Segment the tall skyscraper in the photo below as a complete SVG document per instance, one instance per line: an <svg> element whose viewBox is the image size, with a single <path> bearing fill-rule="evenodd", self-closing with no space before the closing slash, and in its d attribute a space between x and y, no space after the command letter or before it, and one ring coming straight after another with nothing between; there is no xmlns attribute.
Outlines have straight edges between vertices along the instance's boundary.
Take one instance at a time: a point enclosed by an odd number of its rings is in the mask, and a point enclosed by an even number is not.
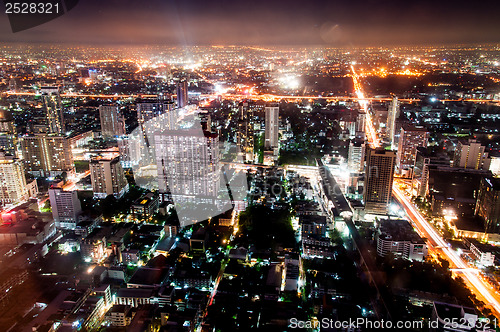
<svg viewBox="0 0 500 332"><path fill-rule="evenodd" d="M403 170L411 170L415 163L415 159L417 152L417 147L426 147L428 142L429 134L425 128L406 124L401 128L400 135L398 145L396 166L400 174Z"/></svg>
<svg viewBox="0 0 500 332"><path fill-rule="evenodd" d="M99 198L105 198L110 195L113 195L117 198L121 198L128 190L128 186L123 169L120 162L120 158L116 157L112 159L108 159L100 157L92 159L90 163L90 169L92 188L94 193L94 197Z"/></svg>
<svg viewBox="0 0 500 332"><path fill-rule="evenodd" d="M63 109L61 101L60 91L58 86L43 86L41 90L44 108L46 112L46 118L48 130L48 133L63 135L65 134L65 127L63 113Z"/></svg>
<svg viewBox="0 0 500 332"><path fill-rule="evenodd" d="M101 130L103 137L114 137L121 136L125 135L125 120L123 116L116 105L100 105L99 107Z"/></svg>
<svg viewBox="0 0 500 332"><path fill-rule="evenodd" d="M365 145L362 140L351 140L348 151L348 165L349 171L354 172L362 172L364 168L365 149Z"/></svg>
<svg viewBox="0 0 500 332"><path fill-rule="evenodd" d="M219 190L220 185L219 154L219 142L217 134L195 129L184 130L164 131L163 133L155 135L155 142L158 177L158 184L160 193L166 193L170 192L173 196L184 196L215 197Z"/></svg>
<svg viewBox="0 0 500 332"><path fill-rule="evenodd" d="M21 146L23 157L25 161L28 172L36 176L56 176L64 172L70 173L74 173L74 162L69 138L57 135L39 134L34 134L36 135L25 136L21 138Z"/></svg>
<svg viewBox="0 0 500 332"><path fill-rule="evenodd" d="M19 203L27 199L28 195L27 185L22 161L12 156L6 154L2 151L0 151L0 204L3 205Z"/></svg>
<svg viewBox="0 0 500 332"><path fill-rule="evenodd" d="M484 219L485 225L485 232L490 233L498 233L500 230L500 179L492 177L481 178L475 210L475 214L480 216Z"/></svg>
<svg viewBox="0 0 500 332"><path fill-rule="evenodd" d="M358 136L357 132L358 133L363 133L365 132L366 120L366 114L364 111L360 111L357 116L356 119L356 136Z"/></svg>
<svg viewBox="0 0 500 332"><path fill-rule="evenodd" d="M269 107L265 107L265 148L273 148L278 147L279 143L279 137L278 139L279 129L279 106L271 106Z"/></svg>
<svg viewBox="0 0 500 332"><path fill-rule="evenodd" d="M393 95L393 98L389 107L388 111L386 127L386 133L388 140L391 145L393 150L395 147L395 139L394 137L396 133L396 119L398 119L400 114L400 105L397 97Z"/></svg>
<svg viewBox="0 0 500 332"><path fill-rule="evenodd" d="M201 127L181 130L167 131L155 134L155 144L157 167L158 187L163 201L170 200L174 202L181 227L218 215L232 208L231 202L227 193L224 193L220 186L222 176L219 152L219 142L217 134L201 130Z"/></svg>
<svg viewBox="0 0 500 332"><path fill-rule="evenodd" d="M16 130L13 117L11 113L6 109L0 108L0 149L3 149L5 152L14 156L16 155Z"/></svg>
<svg viewBox="0 0 500 332"><path fill-rule="evenodd" d="M177 106L178 108L182 108L188 105L188 84L186 80L185 79L181 79L177 84L176 88L177 102Z"/></svg>
<svg viewBox="0 0 500 332"><path fill-rule="evenodd" d="M78 198L77 192L76 190L70 191L66 191L59 187L54 188L49 188L49 198L51 206L52 213L57 227L71 229L75 229L76 225L78 221L78 217L82 211L80 201Z"/></svg>
<svg viewBox="0 0 500 332"><path fill-rule="evenodd" d="M363 198L365 205L365 213L370 214L387 214L391 196L396 155L395 151L390 151L379 148L376 149L368 148L367 151L365 175L365 185Z"/></svg>
<svg viewBox="0 0 500 332"><path fill-rule="evenodd" d="M243 155L243 160L246 162L254 162L254 127L253 118L254 114L253 110L249 105L249 103L245 101L239 105L238 119L238 123L237 142L239 148Z"/></svg>
<svg viewBox="0 0 500 332"><path fill-rule="evenodd" d="M485 152L485 147L481 145L481 143L471 138L468 142L459 142L455 150L453 163L453 167L461 168L476 169L482 169L486 170L489 169L490 163L490 159L487 152Z"/></svg>
<svg viewBox="0 0 500 332"><path fill-rule="evenodd" d="M428 186L430 171L431 168L440 166L449 167L450 163L449 159L446 153L438 154L428 152L426 147L418 147L413 170L412 175L412 183L415 195L418 196L425 197L428 193Z"/></svg>

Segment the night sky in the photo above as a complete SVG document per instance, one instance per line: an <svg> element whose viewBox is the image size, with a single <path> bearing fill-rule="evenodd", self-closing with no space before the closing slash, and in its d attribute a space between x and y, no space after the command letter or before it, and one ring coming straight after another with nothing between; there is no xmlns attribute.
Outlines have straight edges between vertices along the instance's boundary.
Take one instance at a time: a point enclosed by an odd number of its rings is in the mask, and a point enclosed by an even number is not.
<svg viewBox="0 0 500 332"><path fill-rule="evenodd" d="M278 1L229 1L187 0L181 1L139 0L80 0L79 4L70 12L50 22L22 32L12 33L6 14L0 15L0 40L6 42L50 42L104 44L133 44L202 45L215 44L238 45L291 45L362 46L428 44L461 43L500 42L500 1L427 1L411 2L400 0L377 1L373 0L361 1L300 1L296 0Z"/></svg>

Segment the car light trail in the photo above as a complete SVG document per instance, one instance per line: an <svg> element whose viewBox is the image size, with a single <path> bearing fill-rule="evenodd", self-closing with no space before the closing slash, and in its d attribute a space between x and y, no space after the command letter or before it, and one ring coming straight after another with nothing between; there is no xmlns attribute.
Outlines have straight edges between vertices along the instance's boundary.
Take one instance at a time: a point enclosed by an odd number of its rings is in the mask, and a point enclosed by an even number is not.
<svg viewBox="0 0 500 332"><path fill-rule="evenodd" d="M497 316L500 314L500 304L497 299L493 296L492 291L489 286L482 281L475 272L471 271L468 265L462 260L457 253L453 251L438 233L411 203L402 190L397 187L397 184L393 184L393 195L403 206L408 215L412 220L414 222L424 229L427 234L442 251L451 262L459 269L462 274L474 287L495 311Z"/></svg>
<svg viewBox="0 0 500 332"><path fill-rule="evenodd" d="M500 318L500 303L494 295L495 291L481 279L478 276L477 271L471 271L470 267L466 264L458 254L451 249L441 236L427 221L406 196L402 190L398 187L399 183L394 183L392 190L393 195L396 199L403 207L406 213L413 223L417 231L424 231L427 235L431 243L434 250L441 250L449 261L454 264L456 269L459 269L460 272L473 288L470 288L472 292L480 295L486 300L488 305L495 311L495 316ZM365 126L367 133L367 138L370 145L374 147L381 146L380 141L374 128L372 120L367 111L366 122ZM354 87L358 98L363 99L365 98L353 66L352 67ZM364 110L367 110L367 103L359 103Z"/></svg>
<svg viewBox="0 0 500 332"><path fill-rule="evenodd" d="M358 75L356 73L353 65L351 65L352 77L355 92L358 98L359 103L365 113L366 118L365 124L365 128L368 138L369 143L374 147L380 147L381 145L380 140L374 127L372 122L371 115L368 109L368 101L365 97L358 79Z"/></svg>

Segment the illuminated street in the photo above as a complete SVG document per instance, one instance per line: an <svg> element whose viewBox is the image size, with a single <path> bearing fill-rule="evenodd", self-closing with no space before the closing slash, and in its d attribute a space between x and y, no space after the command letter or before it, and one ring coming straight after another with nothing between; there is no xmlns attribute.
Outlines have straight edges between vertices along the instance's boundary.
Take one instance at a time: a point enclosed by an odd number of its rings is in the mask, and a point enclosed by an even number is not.
<svg viewBox="0 0 500 332"><path fill-rule="evenodd" d="M444 240L434 228L421 214L413 205L410 201L409 197L400 189L397 180L394 181L392 192L394 197L403 207L407 215L414 224L416 230L425 234L432 250L440 250L454 267L460 269L459 276L463 276L470 286L474 293L495 311L497 317L500 317L500 296L486 283L478 276L477 272L471 271L469 267L449 245ZM371 145L378 147L380 143L369 114L367 104L363 102L364 95L354 73L353 77L357 94L360 98L361 103L367 114L366 119L367 138ZM352 67L353 73L355 69Z"/></svg>

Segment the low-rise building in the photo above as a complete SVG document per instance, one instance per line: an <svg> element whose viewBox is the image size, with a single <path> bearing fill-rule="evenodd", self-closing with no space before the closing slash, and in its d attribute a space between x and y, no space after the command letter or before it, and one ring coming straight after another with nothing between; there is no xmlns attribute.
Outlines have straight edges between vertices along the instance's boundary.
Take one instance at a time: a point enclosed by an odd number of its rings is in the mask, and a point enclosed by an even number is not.
<svg viewBox="0 0 500 332"><path fill-rule="evenodd" d="M100 228L97 228L84 239L82 240L81 245L81 252L83 257L85 261L90 262L98 262L105 258L106 252L106 236Z"/></svg>
<svg viewBox="0 0 500 332"><path fill-rule="evenodd" d="M15 245L21 245L26 243L37 244L42 243L56 234L56 229L54 221L50 213L39 213L41 212L30 210L25 204L17 208L1 215L2 223L0 226L0 244Z"/></svg>
<svg viewBox="0 0 500 332"><path fill-rule="evenodd" d="M328 238L321 238L317 239L315 238L307 237L302 239L302 255L305 257L335 258L335 247Z"/></svg>
<svg viewBox="0 0 500 332"><path fill-rule="evenodd" d="M132 205L131 208L131 214L134 220L141 221L149 221L159 209L159 197L153 193L149 193L137 199Z"/></svg>
<svg viewBox="0 0 500 332"><path fill-rule="evenodd" d="M300 270L300 256L296 255L290 255L285 256L285 270L284 272L285 276L285 280L284 291L297 291L299 286Z"/></svg>
<svg viewBox="0 0 500 332"><path fill-rule="evenodd" d="M436 331L459 331L463 332L476 330L475 328L478 316L472 308L465 307L458 305L439 302L433 302L432 321L437 321ZM456 322L456 324L450 324L450 322Z"/></svg>
<svg viewBox="0 0 500 332"><path fill-rule="evenodd" d="M316 215L303 215L299 217L299 222L302 227L302 237L311 235L323 237L326 235L327 225L326 220L326 216Z"/></svg>
<svg viewBox="0 0 500 332"><path fill-rule="evenodd" d="M469 246L469 248L477 265L485 267L491 266L495 266L495 253L500 251L494 246L484 243L480 242L475 239L466 239L465 241Z"/></svg>
<svg viewBox="0 0 500 332"><path fill-rule="evenodd" d="M181 288L194 288L202 290L205 289L209 289L213 286L213 282L212 277L209 273L203 271L193 270L177 269L174 274L173 280L174 286Z"/></svg>
<svg viewBox="0 0 500 332"><path fill-rule="evenodd" d="M127 284L127 288L144 288L157 289L162 286L168 274L169 268L157 268L145 267L141 267L136 270Z"/></svg>
<svg viewBox="0 0 500 332"><path fill-rule="evenodd" d="M401 257L405 259L422 261L427 254L428 249L425 240L418 235L407 220L391 219L389 220L383 220L379 223L376 235L377 247L377 254L383 257L390 253L394 254L397 257Z"/></svg>
<svg viewBox="0 0 500 332"><path fill-rule="evenodd" d="M111 326L116 327L124 327L129 325L134 315L134 311L132 310L132 306L128 305L119 304L115 304L106 314L106 319L110 324Z"/></svg>
<svg viewBox="0 0 500 332"><path fill-rule="evenodd" d="M148 304L152 303L153 295L153 289L128 288L122 288L117 291L114 303L117 304L129 305L135 308L141 305Z"/></svg>

